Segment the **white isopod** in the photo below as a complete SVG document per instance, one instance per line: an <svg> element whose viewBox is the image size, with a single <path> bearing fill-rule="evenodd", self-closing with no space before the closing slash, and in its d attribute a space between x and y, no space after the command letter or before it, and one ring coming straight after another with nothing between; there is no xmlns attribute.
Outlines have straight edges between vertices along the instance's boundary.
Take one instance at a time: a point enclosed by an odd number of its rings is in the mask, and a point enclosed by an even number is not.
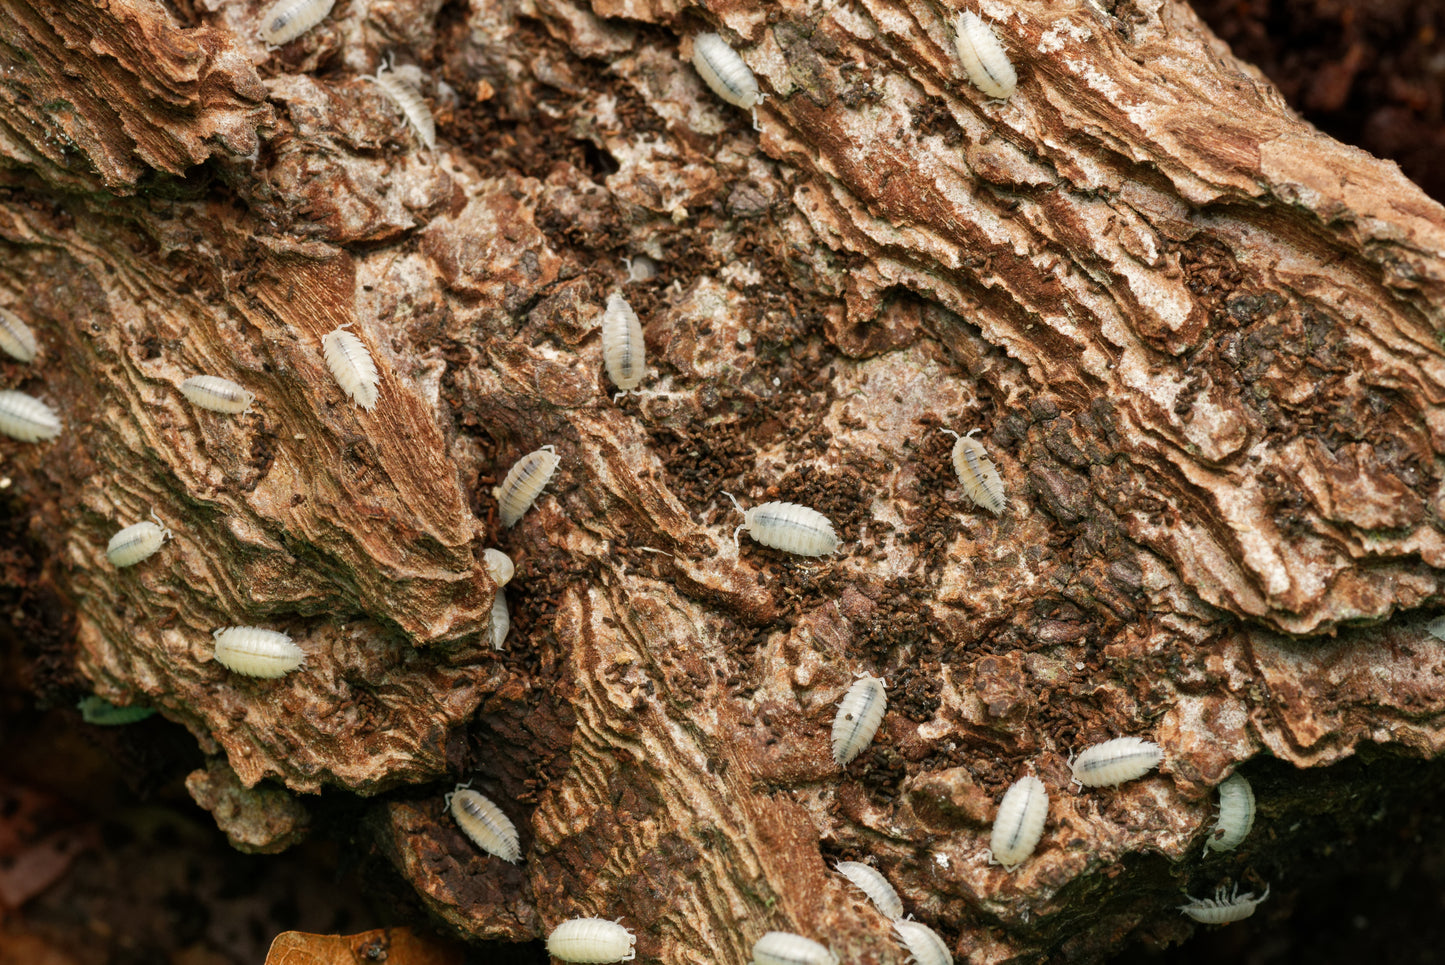
<svg viewBox="0 0 1445 965"><path fill-rule="evenodd" d="M497 591L491 611L490 628L493 650L502 650L511 625L509 609L504 591L499 587Z"/></svg>
<svg viewBox="0 0 1445 965"><path fill-rule="evenodd" d="M279 46L290 42L319 24L332 10L336 0L278 0L266 10L261 22L260 37L269 46Z"/></svg>
<svg viewBox="0 0 1445 965"><path fill-rule="evenodd" d="M554 446L547 445L522 457L510 469L496 493L499 505L499 516L504 527L509 528L514 525L536 500L560 464L560 458L556 453Z"/></svg>
<svg viewBox="0 0 1445 965"><path fill-rule="evenodd" d="M620 292L611 294L601 320L603 355L605 367L609 377L621 391L619 396L639 386L645 374L646 350L641 322L635 312Z"/></svg>
<svg viewBox="0 0 1445 965"><path fill-rule="evenodd" d="M634 948L636 937L618 922L591 917L572 919L562 922L552 930L547 939L546 947L549 954L563 961L577 963L609 963L634 960L636 953Z"/></svg>
<svg viewBox="0 0 1445 965"><path fill-rule="evenodd" d="M1251 831L1255 818L1256 811L1254 794L1248 781L1243 775L1235 774L1219 785L1219 815L1207 840L1204 855L1208 855L1209 850L1225 851L1235 849Z"/></svg>
<svg viewBox="0 0 1445 965"><path fill-rule="evenodd" d="M1035 776L1025 776L1016 781L1005 793L1000 803L990 838L991 863L999 863L1011 872L1033 853L1042 835L1049 808L1048 794L1044 784Z"/></svg>
<svg viewBox="0 0 1445 965"><path fill-rule="evenodd" d="M484 564L490 576L498 587L505 586L512 579L515 572L515 567L509 556L500 550L493 548L489 548L484 551Z"/></svg>
<svg viewBox="0 0 1445 965"><path fill-rule="evenodd" d="M735 529L734 540L737 546L739 532L746 530L752 539L761 544L790 553L807 556L820 556L832 553L839 543L831 522L822 514L808 507L786 502L765 502L745 512L731 493L723 492L746 520Z"/></svg>
<svg viewBox="0 0 1445 965"><path fill-rule="evenodd" d="M754 129L759 130L755 107L766 98L760 91L756 78L751 70L736 51L716 33L709 32L694 36L692 62L701 77L714 93L729 103L752 112Z"/></svg>
<svg viewBox="0 0 1445 965"><path fill-rule="evenodd" d="M1141 777L1162 762L1162 752L1157 744L1137 737L1121 737L1088 747L1071 762L1073 776L1071 783L1090 786L1114 785Z"/></svg>
<svg viewBox="0 0 1445 965"><path fill-rule="evenodd" d="M38 344L34 334L27 324L12 312L0 307L0 350L19 361L28 363L34 359L38 352Z"/></svg>
<svg viewBox="0 0 1445 965"><path fill-rule="evenodd" d="M1006 505L1003 483L995 466L982 443L972 438L978 428L963 436L944 428L942 431L954 436L956 441L951 454L954 468L966 495L977 505L998 515L1002 513Z"/></svg>
<svg viewBox="0 0 1445 965"><path fill-rule="evenodd" d="M0 391L0 433L21 441L34 442L53 439L62 431L61 421L54 411L44 403L25 393L11 390Z"/></svg>
<svg viewBox="0 0 1445 965"><path fill-rule="evenodd" d="M778 931L769 931L754 944L752 951L753 965L838 965L839 959L830 949L820 943L796 934Z"/></svg>
<svg viewBox="0 0 1445 965"><path fill-rule="evenodd" d="M227 627L213 631L215 659L229 670L245 675L264 678L278 678L302 666L305 661L305 653L287 634L255 627Z"/></svg>
<svg viewBox="0 0 1445 965"><path fill-rule="evenodd" d="M121 529L109 541L106 552L108 560L118 568L130 567L146 559L158 551L165 540L173 537L170 528L165 527L153 509L151 513L153 521L143 521Z"/></svg>
<svg viewBox="0 0 1445 965"><path fill-rule="evenodd" d="M918 965L953 965L953 957L947 945L935 931L924 924L907 919L894 920L894 929L910 953L912 961Z"/></svg>
<svg viewBox="0 0 1445 965"><path fill-rule="evenodd" d="M383 64L373 79L398 106L427 149L432 150L436 145L436 132L434 118L420 90L399 71L392 70L389 65Z"/></svg>
<svg viewBox="0 0 1445 965"><path fill-rule="evenodd" d="M955 44L960 59L971 82L984 93L995 98L1006 99L1014 93L1017 85L1017 75L1000 40L990 25L973 12L964 11L957 17Z"/></svg>
<svg viewBox="0 0 1445 965"><path fill-rule="evenodd" d="M457 824L468 838L481 849L510 863L516 863L521 857L519 836L515 826L496 804L479 792L460 784L453 791L445 796L444 801Z"/></svg>
<svg viewBox="0 0 1445 965"><path fill-rule="evenodd" d="M247 411L255 398L254 394L231 380L216 376L203 375L188 377L181 385L181 391L190 402L202 408L218 412L234 414Z"/></svg>
<svg viewBox="0 0 1445 965"><path fill-rule="evenodd" d="M1441 616L1429 622L1426 627L1427 632L1437 640L1445 641L1445 616Z"/></svg>
<svg viewBox="0 0 1445 965"><path fill-rule="evenodd" d="M902 902L896 890L879 871L864 863L844 861L836 864L836 870L862 891L873 903L883 915L891 920L901 918L903 914Z"/></svg>
<svg viewBox="0 0 1445 965"><path fill-rule="evenodd" d="M886 711L887 698L885 681L865 672L854 682L841 701L834 719L831 736L833 757L840 766L845 766L867 747L877 732Z"/></svg>
<svg viewBox="0 0 1445 965"><path fill-rule="evenodd" d="M1232 894L1226 895L1226 885L1219 885L1213 898L1196 899L1186 894L1189 903L1178 906L1182 913L1201 923L1212 924L1224 924L1242 920L1251 917L1258 906L1268 898L1270 890L1268 883L1264 892L1257 900L1252 891L1240 895L1236 884Z"/></svg>
<svg viewBox="0 0 1445 965"><path fill-rule="evenodd" d="M347 395L363 408L369 411L375 406L378 399L379 375L373 358L364 343L354 334L345 330L346 326L341 326L324 335L322 343L325 360L336 381Z"/></svg>

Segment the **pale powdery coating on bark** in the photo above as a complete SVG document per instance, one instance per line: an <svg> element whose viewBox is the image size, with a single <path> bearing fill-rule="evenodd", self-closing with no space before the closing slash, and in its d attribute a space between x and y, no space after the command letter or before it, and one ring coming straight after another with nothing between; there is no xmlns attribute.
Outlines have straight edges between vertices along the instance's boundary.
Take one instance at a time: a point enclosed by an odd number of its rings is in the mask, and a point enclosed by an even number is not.
<svg viewBox="0 0 1445 965"><path fill-rule="evenodd" d="M518 862L521 856L519 835L513 823L496 804L479 792L459 786L448 797L447 803L453 818L466 836L481 849L510 863Z"/></svg>
<svg viewBox="0 0 1445 965"><path fill-rule="evenodd" d="M0 392L0 433L23 442L35 442L52 439L59 435L63 428L60 419L51 408L39 400L20 391L6 390Z"/></svg>
<svg viewBox="0 0 1445 965"><path fill-rule="evenodd" d="M1086 786L1100 786L1115 785L1141 777L1157 766L1162 760L1162 751L1155 743L1135 737L1122 737L1088 747L1072 762L1073 782Z"/></svg>
<svg viewBox="0 0 1445 965"><path fill-rule="evenodd" d="M201 375L188 378L181 384L181 391L191 403L207 410L230 414L244 413L256 398L254 394L235 382L218 376Z"/></svg>
<svg viewBox="0 0 1445 965"><path fill-rule="evenodd" d="M230 627L212 631L215 640L214 655L216 660L229 670L245 675L263 678L278 678L301 667L305 661L305 654L287 634L256 627Z"/></svg>
<svg viewBox="0 0 1445 965"><path fill-rule="evenodd" d="M512 466L497 491L500 518L504 527L511 528L533 504L555 472L561 460L553 446L548 445L525 455Z"/></svg>
<svg viewBox="0 0 1445 965"><path fill-rule="evenodd" d="M1269 884L1261 896L1256 899L1251 891L1240 896L1237 884L1232 893L1226 897L1226 885L1219 885L1213 898L1195 899L1187 895L1189 903L1178 906L1182 913L1201 923L1210 924L1224 924L1239 921L1252 916L1258 906L1268 898L1270 891Z"/></svg>
<svg viewBox="0 0 1445 965"><path fill-rule="evenodd" d="M1025 776L1016 781L1006 792L1001 801L991 833L990 846L992 860L1002 865L1011 872L1033 853L1042 835L1048 812L1049 800L1045 785L1035 776Z"/></svg>
<svg viewBox="0 0 1445 965"><path fill-rule="evenodd" d="M738 53L717 34L709 32L697 35L693 41L693 63L700 76L717 95L729 103L744 109L752 109L763 99L754 74Z"/></svg>
<svg viewBox="0 0 1445 965"><path fill-rule="evenodd" d="M832 753L839 766L845 766L867 747L877 732L886 711L887 698L884 680L865 673L850 688L840 703L832 727Z"/></svg>
<svg viewBox="0 0 1445 965"><path fill-rule="evenodd" d="M401 109L411 127L416 131L427 150L436 149L436 130L434 118L420 90L409 81L383 64L373 79Z"/></svg>
<svg viewBox="0 0 1445 965"><path fill-rule="evenodd" d="M892 919L902 918L903 908L901 899L896 890L879 871L865 863L844 861L837 864L835 869L865 894L885 917Z"/></svg>
<svg viewBox="0 0 1445 965"><path fill-rule="evenodd" d="M839 959L830 949L820 943L796 934L778 931L771 931L764 934L754 945L752 951L754 965L838 965Z"/></svg>
<svg viewBox="0 0 1445 965"><path fill-rule="evenodd" d="M1207 840L1205 854L1210 850L1225 851L1234 849L1248 836L1254 823L1256 811L1255 800L1251 785L1243 775L1235 774L1219 785L1219 814L1211 834Z"/></svg>
<svg viewBox="0 0 1445 965"><path fill-rule="evenodd" d="M548 954L563 961L575 963L608 963L633 960L636 954L634 947L636 937L618 922L591 917L566 920L551 931L546 942Z"/></svg>
<svg viewBox="0 0 1445 965"><path fill-rule="evenodd" d="M610 296L601 321L604 364L609 377L616 386L624 392L636 388L645 376L646 352L642 326L639 318L621 293L615 293Z"/></svg>
<svg viewBox="0 0 1445 965"><path fill-rule="evenodd" d="M369 411L376 405L378 399L379 374L373 358L363 342L354 334L339 327L325 335L322 343L326 362L333 376L345 393L363 408Z"/></svg>
<svg viewBox="0 0 1445 965"><path fill-rule="evenodd" d="M953 957L947 945L935 931L922 923L904 919L894 921L894 929L910 953L912 961L918 965L953 965Z"/></svg>
<svg viewBox="0 0 1445 965"><path fill-rule="evenodd" d="M28 325L11 311L0 307L0 350L19 361L28 363L34 359L38 352L38 345L35 335Z"/></svg>
<svg viewBox="0 0 1445 965"><path fill-rule="evenodd" d="M149 520L136 523L117 532L109 541L106 552L107 557L113 566L122 568L134 565L148 558L159 550L165 540L173 536L172 532L161 524L153 512L154 521Z"/></svg>
<svg viewBox="0 0 1445 965"><path fill-rule="evenodd" d="M273 46L279 46L290 42L319 24L332 10L335 0L278 0L263 13L259 34L264 43Z"/></svg>
<svg viewBox="0 0 1445 965"><path fill-rule="evenodd" d="M991 26L971 11L964 11L957 17L955 43L962 64L970 80L979 90L992 97L1006 99L1016 91L1017 76L1004 48Z"/></svg>

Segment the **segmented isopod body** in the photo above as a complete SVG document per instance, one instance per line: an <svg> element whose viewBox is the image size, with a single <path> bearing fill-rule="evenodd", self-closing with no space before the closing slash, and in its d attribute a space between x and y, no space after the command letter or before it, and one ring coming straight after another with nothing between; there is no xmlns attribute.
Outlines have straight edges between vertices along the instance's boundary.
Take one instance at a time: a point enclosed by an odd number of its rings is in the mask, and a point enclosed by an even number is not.
<svg viewBox="0 0 1445 965"><path fill-rule="evenodd" d="M852 685L839 704L832 728L832 749L835 760L840 766L845 766L867 747L877 732L886 711L887 699L885 681L864 672Z"/></svg>
<svg viewBox="0 0 1445 965"><path fill-rule="evenodd" d="M62 430L61 421L54 411L44 403L25 393L11 390L0 391L0 433L24 442L36 442L55 438Z"/></svg>
<svg viewBox="0 0 1445 965"><path fill-rule="evenodd" d="M1269 897L1270 889L1268 883L1264 892L1257 900L1251 891L1240 896L1237 884L1232 893L1226 896L1226 885L1219 885L1213 898L1196 899L1186 894L1190 902L1177 907L1185 914L1197 921L1208 924L1224 924L1239 921L1252 916L1258 906Z"/></svg>
<svg viewBox="0 0 1445 965"><path fill-rule="evenodd" d="M560 460L553 446L547 445L522 457L510 469L497 492L500 519L504 527L509 528L514 525L536 500L558 467Z"/></svg>
<svg viewBox="0 0 1445 965"><path fill-rule="evenodd" d="M453 792L446 796L446 803L455 821L467 837L481 849L510 863L516 863L521 857L519 836L515 826L496 804L479 792L457 785Z"/></svg>
<svg viewBox="0 0 1445 965"><path fill-rule="evenodd" d="M1090 786L1114 785L1141 777L1162 762L1162 752L1157 744L1137 737L1123 737L1103 742L1086 749L1072 761L1073 783Z"/></svg>
<svg viewBox="0 0 1445 965"><path fill-rule="evenodd" d="M1016 781L1006 792L1000 803L990 838L991 862L1001 863L1007 871L1012 871L1031 855L1042 835L1048 812L1049 802L1046 787L1036 776L1025 776Z"/></svg>
<svg viewBox="0 0 1445 965"><path fill-rule="evenodd" d="M1002 44L991 26L972 11L964 11L957 17L955 43L961 62L971 82L984 93L992 97L1006 99L1017 89L1017 75Z"/></svg>
<svg viewBox="0 0 1445 965"><path fill-rule="evenodd" d="M1441 616L1431 621L1426 626L1427 632L1437 640L1445 641L1445 616Z"/></svg>
<svg viewBox="0 0 1445 965"><path fill-rule="evenodd" d="M746 521L735 529L734 538L736 545L739 532L746 530L752 539L763 545L798 555L811 556L827 555L835 550L839 541L828 518L811 508L787 502L767 502L744 511L732 494L724 492Z"/></svg>
<svg viewBox="0 0 1445 965"><path fill-rule="evenodd" d="M173 537L171 530L163 525L153 510L151 514L154 521L146 520L124 528L115 534L109 541L106 554L112 565L122 568L134 565L148 558L159 550L164 541Z"/></svg>
<svg viewBox="0 0 1445 965"><path fill-rule="evenodd" d="M264 14L261 22L260 37L269 46L279 46L290 42L319 24L332 10L335 0L277 0Z"/></svg>
<svg viewBox="0 0 1445 965"><path fill-rule="evenodd" d="M484 551L484 562L490 576L498 587L505 586L512 578L515 572L515 567L509 556L500 550L493 548L489 548Z"/></svg>
<svg viewBox="0 0 1445 965"><path fill-rule="evenodd" d="M838 965L839 959L830 949L820 943L796 934L778 931L769 931L754 944L752 951L753 965Z"/></svg>
<svg viewBox="0 0 1445 965"><path fill-rule="evenodd" d="M602 340L604 363L609 377L617 387L625 392L639 386L645 374L645 345L641 321L620 292L611 294L602 317Z"/></svg>
<svg viewBox="0 0 1445 965"><path fill-rule="evenodd" d="M102 726L120 726L143 720L155 714L154 708L139 706L117 706L98 696L92 695L80 700L77 705L85 722Z"/></svg>
<svg viewBox="0 0 1445 965"><path fill-rule="evenodd" d="M884 916L890 919L900 919L903 914L902 902L896 890L879 871L864 863L844 861L836 864L836 870L862 891L873 903Z"/></svg>
<svg viewBox="0 0 1445 965"><path fill-rule="evenodd" d="M263 678L278 678L302 666L305 661L305 653L284 633L253 627L228 627L212 631L215 641L214 656L217 661L233 672Z"/></svg>
<svg viewBox="0 0 1445 965"><path fill-rule="evenodd" d="M966 495L977 505L998 515L1002 513L1006 505L1003 483L995 466L982 443L971 437L978 429L962 436L951 430L941 430L954 436L957 440L952 451L952 459L955 470Z"/></svg>
<svg viewBox="0 0 1445 965"><path fill-rule="evenodd" d="M38 344L34 334L27 324L12 312L0 307L0 350L19 361L28 363L34 359L38 352Z"/></svg>
<svg viewBox="0 0 1445 965"><path fill-rule="evenodd" d="M932 929L921 923L906 919L894 920L894 929L910 953L912 961L918 965L953 965L953 957L948 947L941 937Z"/></svg>
<svg viewBox="0 0 1445 965"><path fill-rule="evenodd" d="M1256 811L1254 794L1248 781L1243 775L1235 774L1218 786L1220 812L1206 844L1205 856L1209 850L1225 851L1234 849L1248 836L1254 822Z"/></svg>
<svg viewBox="0 0 1445 965"><path fill-rule="evenodd" d="M578 918L564 921L551 931L547 940L547 950L549 954L563 961L577 963L608 963L634 960L636 936L618 922L597 918Z"/></svg>
<svg viewBox="0 0 1445 965"><path fill-rule="evenodd" d="M203 375L187 378L181 385L181 391L190 402L202 408L218 412L233 414L245 412L255 399L255 395L235 382L218 376Z"/></svg>
<svg viewBox="0 0 1445 965"><path fill-rule="evenodd" d="M717 34L709 32L694 37L692 62L701 77L713 92L729 103L753 112L753 128L758 131L756 108L766 97L760 92L756 78L741 56Z"/></svg>
<svg viewBox="0 0 1445 965"><path fill-rule="evenodd" d="M378 399L379 375L373 358L361 339L341 326L324 335L322 342L325 360L336 381L347 395L363 408L369 411L375 406Z"/></svg>
<svg viewBox="0 0 1445 965"><path fill-rule="evenodd" d="M492 639L492 646L494 650L501 650L510 629L510 614L504 591L499 586L492 606L490 627Z"/></svg>
<svg viewBox="0 0 1445 965"><path fill-rule="evenodd" d="M425 147L430 150L436 147L436 132L434 118L421 92L414 84L384 64L375 75L374 80L400 108L411 126L417 133Z"/></svg>

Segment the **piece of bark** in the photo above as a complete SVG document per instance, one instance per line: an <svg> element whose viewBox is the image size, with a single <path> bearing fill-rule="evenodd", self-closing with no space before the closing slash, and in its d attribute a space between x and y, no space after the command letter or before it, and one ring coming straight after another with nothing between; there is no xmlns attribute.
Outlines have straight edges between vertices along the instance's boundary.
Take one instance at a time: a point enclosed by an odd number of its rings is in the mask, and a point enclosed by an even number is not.
<svg viewBox="0 0 1445 965"><path fill-rule="evenodd" d="M1305 641L1439 600L1445 213L1386 164L1314 133L1179 4L982 3L1021 76L1013 99L990 102L963 79L939 8L874 0L852 7L547 3L369 14L343 4L313 32L273 53L248 34L250 7L201 10L204 27L250 58L277 108L254 157L237 142L187 178L141 152L162 188L133 196L141 171L84 196L51 164L0 171L1 294L41 335L42 359L28 369L3 360L6 381L59 405L68 427L57 443L3 450L80 617L78 665L101 692L134 693L185 723L250 786L268 776L301 793L332 784L370 795L413 782L372 812L379 843L444 919L473 938L535 939L567 916L624 916L642 957L669 962L743 961L758 934L777 927L823 939L849 961L899 962L901 951L827 861L874 856L912 912L977 962L1056 952L1098 958L1136 936L1184 937L1174 895L1195 882L1212 784L1262 751L1304 768L1340 760L1368 739L1414 756L1437 753L1445 704L1432 647L1417 622ZM655 258L661 276L626 291L646 323L650 374L641 394L613 405L592 330L628 254ZM837 557L803 562L728 536L739 521L721 490L749 504L787 498L826 513L846 544ZM1020 773L1038 773L1056 799L1039 850L1014 874L985 862L992 803ZM436 154L418 153L401 117L363 81L396 36L413 38L441 124ZM209 630L232 622L290 630L309 651L307 668L279 681L241 680L209 662ZM686 35L719 27L761 78L760 136L676 56ZM451 825L440 796L461 775L478 779L520 826L526 857L518 868L481 854ZM1122 733L1156 738L1167 752L1160 774L1107 791L1069 792L1068 752ZM888 678L891 706L873 746L841 772L827 750L833 709L858 669ZM382 401L371 415L347 403L320 360L319 337L351 320L382 369ZM978 429L1004 480L1009 506L998 518L972 507L954 480L942 428ZM516 528L497 531L490 489L519 455L554 444L562 468ZM107 537L154 506L178 535L147 563L117 574L103 560ZM493 540L518 560L507 651L491 653L485 631L493 592L478 555ZM251 414L234 418L191 410L174 387L200 371L237 378L260 396ZM133 151L99 112L77 116L92 168ZM145 37L183 31L159 5L134 4ZM1262 835L1240 853L1264 861L1280 838ZM220 123L192 92L198 124ZM57 41L46 57L87 58Z"/></svg>

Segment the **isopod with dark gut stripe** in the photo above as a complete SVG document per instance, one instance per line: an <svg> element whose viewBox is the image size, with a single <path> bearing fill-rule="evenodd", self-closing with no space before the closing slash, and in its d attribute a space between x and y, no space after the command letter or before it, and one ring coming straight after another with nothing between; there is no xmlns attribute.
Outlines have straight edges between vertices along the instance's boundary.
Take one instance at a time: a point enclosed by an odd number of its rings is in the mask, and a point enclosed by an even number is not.
<svg viewBox="0 0 1445 965"><path fill-rule="evenodd" d="M457 824L468 838L481 849L510 863L516 863L521 857L519 836L515 826L496 804L479 792L458 784L453 792L445 796L444 801Z"/></svg>
<svg viewBox="0 0 1445 965"><path fill-rule="evenodd" d="M984 93L995 98L1006 99L1016 91L1017 75L1002 44L991 26L971 10L960 13L955 23L955 45L961 61L971 82Z"/></svg>
<svg viewBox="0 0 1445 965"><path fill-rule="evenodd" d="M533 504L555 472L560 462L554 446L547 445L525 455L512 466L497 491L500 518L504 527L511 528Z"/></svg>
<svg viewBox="0 0 1445 965"><path fill-rule="evenodd" d="M53 439L59 435L63 428L60 419L52 409L43 402L25 393L12 390L0 391L0 433L24 442L35 442Z"/></svg>
<svg viewBox="0 0 1445 965"><path fill-rule="evenodd" d="M831 522L826 516L808 507L786 502L766 502L744 511L732 494L724 492L746 521L735 529L734 537L736 545L739 532L746 530L752 539L763 545L798 555L821 556L834 552L839 543Z"/></svg>
<svg viewBox="0 0 1445 965"><path fill-rule="evenodd" d="M1162 760L1162 752L1158 744L1136 737L1121 737L1088 747L1071 762L1073 776L1071 782L1084 786L1100 786L1115 785L1141 777L1157 766Z"/></svg>
<svg viewBox="0 0 1445 965"><path fill-rule="evenodd" d="M845 766L867 747L877 732L886 711L887 697L884 681L865 672L853 684L840 702L832 727L832 749L835 760L840 766Z"/></svg>

